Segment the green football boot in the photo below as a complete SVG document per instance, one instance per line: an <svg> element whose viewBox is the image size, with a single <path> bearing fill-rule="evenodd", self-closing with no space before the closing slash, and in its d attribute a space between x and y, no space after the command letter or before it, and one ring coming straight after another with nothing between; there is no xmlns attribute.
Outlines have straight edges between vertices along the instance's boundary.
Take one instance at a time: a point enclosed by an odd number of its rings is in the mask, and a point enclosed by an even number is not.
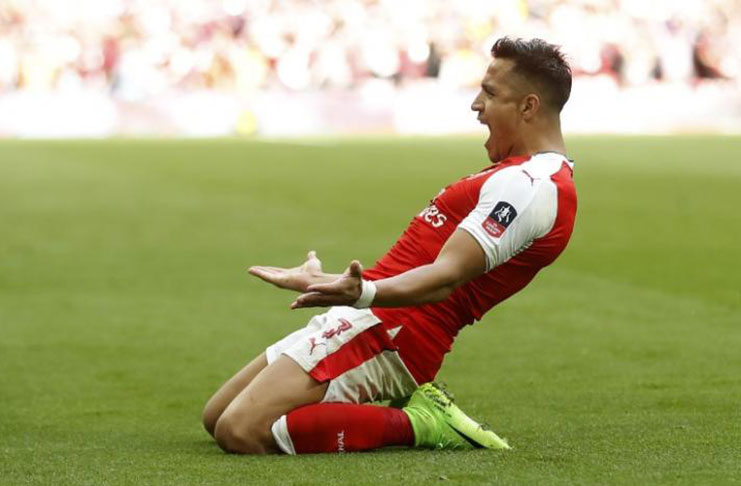
<svg viewBox="0 0 741 486"><path fill-rule="evenodd" d="M454 404L452 395L435 383L428 383L419 387L412 395L407 406L402 409L409 417L415 436L415 447L438 449L464 450L477 448L498 449L511 449L506 441L493 432L469 417Z"/></svg>

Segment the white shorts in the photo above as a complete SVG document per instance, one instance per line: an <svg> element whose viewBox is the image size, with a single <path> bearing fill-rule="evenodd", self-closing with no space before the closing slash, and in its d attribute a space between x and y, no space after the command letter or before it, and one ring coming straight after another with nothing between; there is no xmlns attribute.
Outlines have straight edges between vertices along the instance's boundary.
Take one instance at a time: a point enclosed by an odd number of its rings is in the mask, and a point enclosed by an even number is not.
<svg viewBox="0 0 741 486"><path fill-rule="evenodd" d="M266 349L266 356L269 364L275 361L281 354L285 354L301 366L307 373L318 381L330 383L322 402L362 403L402 398L411 395L418 385L401 359L393 340L399 329L387 329L379 319L368 309L357 309L350 307L332 307L328 312L313 317L305 327L289 335Z"/></svg>

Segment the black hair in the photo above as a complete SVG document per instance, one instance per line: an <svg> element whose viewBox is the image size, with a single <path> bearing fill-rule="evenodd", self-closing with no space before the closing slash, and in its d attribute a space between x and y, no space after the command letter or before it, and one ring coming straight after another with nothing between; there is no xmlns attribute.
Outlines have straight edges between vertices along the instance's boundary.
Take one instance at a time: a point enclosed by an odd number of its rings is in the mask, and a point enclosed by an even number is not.
<svg viewBox="0 0 741 486"><path fill-rule="evenodd" d="M544 102L559 113L569 98L571 90L572 80L571 69L559 47L536 38L529 40L502 37L495 42L491 50L493 58L508 59L514 61L513 71L533 83L538 90Z"/></svg>

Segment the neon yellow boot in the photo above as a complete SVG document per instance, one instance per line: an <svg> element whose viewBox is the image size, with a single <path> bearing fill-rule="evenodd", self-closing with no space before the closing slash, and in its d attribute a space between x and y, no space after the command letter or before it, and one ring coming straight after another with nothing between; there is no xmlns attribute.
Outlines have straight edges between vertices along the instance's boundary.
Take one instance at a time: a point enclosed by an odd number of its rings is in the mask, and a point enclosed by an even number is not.
<svg viewBox="0 0 741 486"><path fill-rule="evenodd" d="M412 395L407 406L402 409L409 416L415 436L415 446L425 448L462 450L478 448L497 449L510 449L509 445L495 433L472 419L460 410L453 402L452 396L440 386L434 383L428 383L419 387Z"/></svg>

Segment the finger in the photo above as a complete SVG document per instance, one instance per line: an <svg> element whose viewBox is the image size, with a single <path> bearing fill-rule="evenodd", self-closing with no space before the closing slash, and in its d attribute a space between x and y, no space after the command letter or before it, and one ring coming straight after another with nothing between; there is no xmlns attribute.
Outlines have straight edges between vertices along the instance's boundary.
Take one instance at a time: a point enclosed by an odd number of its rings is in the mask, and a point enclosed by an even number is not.
<svg viewBox="0 0 741 486"><path fill-rule="evenodd" d="M305 256L309 259L305 263L304 268L310 271L317 272L322 272L322 261L316 255L316 251L312 250Z"/></svg>
<svg viewBox="0 0 741 486"><path fill-rule="evenodd" d="M349 272L350 276L357 278L362 278L363 267L362 266L358 260L353 260L350 264L349 268Z"/></svg>
<svg viewBox="0 0 741 486"><path fill-rule="evenodd" d="M261 279L272 283L272 281L276 278L275 274L258 269L251 269L249 273L252 275L257 277Z"/></svg>
<svg viewBox="0 0 741 486"><path fill-rule="evenodd" d="M259 278L267 282L275 285L279 285L283 282L284 278L282 274L264 270L260 268L253 267L249 271L250 274Z"/></svg>
<svg viewBox="0 0 741 486"><path fill-rule="evenodd" d="M260 267L274 272L280 273L284 273L290 270L290 269L285 268L281 267L267 266L262 266Z"/></svg>
<svg viewBox="0 0 741 486"><path fill-rule="evenodd" d="M319 284L315 284L308 286L306 290L309 292L315 292L329 295L343 293L345 285L341 282L329 282L331 283Z"/></svg>
<svg viewBox="0 0 741 486"><path fill-rule="evenodd" d="M310 292L300 295L291 305L291 309L314 307L325 307L337 305L347 305L347 299L333 295L326 295L314 292Z"/></svg>
<svg viewBox="0 0 741 486"><path fill-rule="evenodd" d="M315 269L317 271L321 271L321 267L322 265L321 261L318 257L316 251L313 250L308 253L307 257L307 261L308 267Z"/></svg>
<svg viewBox="0 0 741 486"><path fill-rule="evenodd" d="M261 278L268 278L271 276L277 276L278 273L266 268L260 267L252 267L248 269L248 273L254 276Z"/></svg>
<svg viewBox="0 0 741 486"><path fill-rule="evenodd" d="M275 273L284 273L285 269L279 267L265 266L253 266L248 269L248 273L253 273L253 270L257 271Z"/></svg>

